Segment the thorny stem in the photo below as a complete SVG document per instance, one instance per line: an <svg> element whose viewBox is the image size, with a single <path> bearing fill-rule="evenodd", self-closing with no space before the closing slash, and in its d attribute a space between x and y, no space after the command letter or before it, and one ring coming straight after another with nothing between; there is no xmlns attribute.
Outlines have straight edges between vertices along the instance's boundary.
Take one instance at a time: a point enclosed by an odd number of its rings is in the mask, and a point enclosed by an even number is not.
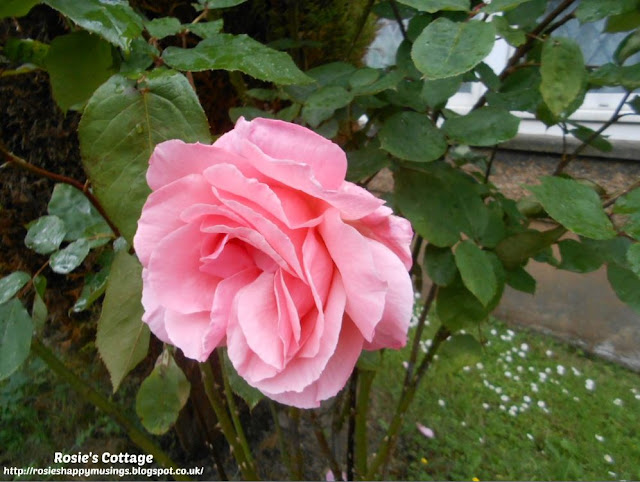
<svg viewBox="0 0 640 482"><path fill-rule="evenodd" d="M392 9L393 13L398 25L402 35L403 38L406 42L408 39L407 32L406 32L403 21L398 8L397 4L395 0L390 0L390 5Z"/></svg>
<svg viewBox="0 0 640 482"><path fill-rule="evenodd" d="M253 466L248 463L247 458L222 399L219 392L211 367L208 362L200 363L201 375L206 394L215 413L221 429L231 448L231 451L240 469L245 480L259 480Z"/></svg>
<svg viewBox="0 0 640 482"><path fill-rule="evenodd" d="M342 480L342 473L339 465L328 443L321 425L315 412L313 411L309 411L309 417L313 427L314 433L318 442L319 447L328 461L331 470L336 480Z"/></svg>
<svg viewBox="0 0 640 482"><path fill-rule="evenodd" d="M562 158L555 170L553 174L557 176L562 173L564 169L569 163L577 158L588 145L609 127L622 117L620 113L631 93L632 92L626 92L608 121L603 124L599 129L595 131L584 141L575 150L570 156Z"/></svg>
<svg viewBox="0 0 640 482"><path fill-rule="evenodd" d="M417 324L407 368L405 378L403 385L405 386L409 384L412 377L419 353L422 336L430 308L437 294L438 286L434 283L432 283Z"/></svg>
<svg viewBox="0 0 640 482"><path fill-rule="evenodd" d="M0 155L4 161L33 173L57 182L70 185L82 192L105 220L114 234L116 238L121 236L119 230L111 220L98 200L88 189L87 184L83 184L74 179L51 172L36 166L8 151L3 144L0 143Z"/></svg>
<svg viewBox="0 0 640 482"><path fill-rule="evenodd" d="M231 418L247 461L252 470L256 470L255 462L252 455L242 424L239 417L239 413L229 381L224 357L222 353L221 349L217 349L218 354L226 399Z"/></svg>
<svg viewBox="0 0 640 482"><path fill-rule="evenodd" d="M289 472L289 474L293 479L294 471L290 454L288 450L287 446L279 419L276 404L272 400L268 400L269 404L270 411L273 419L277 438L282 460Z"/></svg>
<svg viewBox="0 0 640 482"><path fill-rule="evenodd" d="M367 434L367 418L368 414L371 389L376 372L368 370L361 370L359 376L359 387L357 397L355 427L355 468L357 479L363 480L367 471L367 459L368 455Z"/></svg>
<svg viewBox="0 0 640 482"><path fill-rule="evenodd" d="M74 373L46 346L42 342L38 337L33 337L31 347L35 354L44 361L47 366L58 376L70 385L83 399L92 404L104 412L125 429L129 438L146 453L153 455L155 461L165 467L179 467L148 435L137 427L128 417L124 415L122 409L93 388L89 384ZM175 480L192 480L186 476L174 475Z"/></svg>
<svg viewBox="0 0 640 482"><path fill-rule="evenodd" d="M357 399L357 392L359 369L355 367L349 381L349 413L347 433L346 475L346 479L349 481L354 481L354 462L355 440L356 411Z"/></svg>
<svg viewBox="0 0 640 482"><path fill-rule="evenodd" d="M440 345L450 336L450 332L443 324L437 331L433 338L432 343L418 368L407 384L403 386L402 392L395 411L392 420L382 441L378 452L372 462L365 478L367 480L372 480L376 477L383 477L392 450L395 445L396 440L405 415L415 395L417 387L430 365Z"/></svg>

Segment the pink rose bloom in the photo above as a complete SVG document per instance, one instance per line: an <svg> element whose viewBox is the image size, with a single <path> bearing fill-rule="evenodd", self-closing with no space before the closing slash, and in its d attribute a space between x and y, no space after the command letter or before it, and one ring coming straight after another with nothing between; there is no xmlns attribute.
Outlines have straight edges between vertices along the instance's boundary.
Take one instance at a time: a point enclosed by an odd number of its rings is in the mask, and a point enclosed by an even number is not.
<svg viewBox="0 0 640 482"><path fill-rule="evenodd" d="M250 384L275 401L303 408L318 407L321 401L333 396L345 385L363 349L398 348L404 346L414 299L409 276L412 227L367 191L344 180L347 166L346 155L337 145L301 126L276 120L258 119L248 122L241 118L234 129L211 145L187 144L176 139L158 144L151 157L146 179L153 192L145 203L133 243L143 267L143 319L158 338L180 348L186 356L204 362L216 347L227 344L228 356L238 373Z"/></svg>

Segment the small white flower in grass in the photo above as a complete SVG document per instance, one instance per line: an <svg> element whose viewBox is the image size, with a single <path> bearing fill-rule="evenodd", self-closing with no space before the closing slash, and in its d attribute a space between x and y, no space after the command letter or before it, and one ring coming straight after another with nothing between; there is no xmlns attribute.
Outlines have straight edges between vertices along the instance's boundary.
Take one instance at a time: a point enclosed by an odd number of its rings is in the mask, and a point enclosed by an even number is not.
<svg viewBox="0 0 640 482"><path fill-rule="evenodd" d="M614 462L614 460L611 455L607 454L605 454L604 457L605 462L610 463L608 464L613 464Z"/></svg>
<svg viewBox="0 0 640 482"><path fill-rule="evenodd" d="M595 389L595 382L591 379L587 379L585 382L585 388L590 391L596 390Z"/></svg>
<svg viewBox="0 0 640 482"><path fill-rule="evenodd" d="M617 473L612 471L608 471L608 475L614 478L617 478Z"/></svg>
<svg viewBox="0 0 640 482"><path fill-rule="evenodd" d="M507 409L506 408L505 405L501 404L499 405L499 409L503 411Z"/></svg>
<svg viewBox="0 0 640 482"><path fill-rule="evenodd" d="M569 391L565 388L562 388L562 393L566 395L569 395Z"/></svg>
<svg viewBox="0 0 640 482"><path fill-rule="evenodd" d="M435 437L435 435L432 429L423 425L420 423L416 423L416 426L419 432L427 438L431 439Z"/></svg>
<svg viewBox="0 0 640 482"><path fill-rule="evenodd" d="M602 436L598 434L595 434L595 439L599 442L604 442L605 440L606 439Z"/></svg>
<svg viewBox="0 0 640 482"><path fill-rule="evenodd" d="M565 374L565 367L562 365L557 365L556 370L559 376L560 374L561 376Z"/></svg>
<svg viewBox="0 0 640 482"><path fill-rule="evenodd" d="M543 372L540 372L539 375L539 379L541 382L545 382L547 378L547 374Z"/></svg>
<svg viewBox="0 0 640 482"><path fill-rule="evenodd" d="M535 370L536 369L532 366L529 366L528 369L529 372L534 372Z"/></svg>
<svg viewBox="0 0 640 482"><path fill-rule="evenodd" d="M516 369L518 372L519 373L523 373L524 369L521 365L518 365L516 368Z"/></svg>
<svg viewBox="0 0 640 482"><path fill-rule="evenodd" d="M529 403L531 403L532 399L527 395L523 396L523 398L524 402Z"/></svg>
<svg viewBox="0 0 640 482"><path fill-rule="evenodd" d="M508 354L505 358L505 360L507 363L511 363L513 360L511 356L509 355Z"/></svg>
<svg viewBox="0 0 640 482"><path fill-rule="evenodd" d="M496 336L497 334L497 333L496 329L491 329L490 332L491 335Z"/></svg>
<svg viewBox="0 0 640 482"><path fill-rule="evenodd" d="M509 337L511 337L515 336L515 332L509 329L508 328L507 332L506 332Z"/></svg>
<svg viewBox="0 0 640 482"><path fill-rule="evenodd" d="M545 373L549 374L553 373L552 372L551 368L547 367L546 369L545 367Z"/></svg>
<svg viewBox="0 0 640 482"><path fill-rule="evenodd" d="M636 394L638 392L636 388L632 388L630 389L631 393Z"/></svg>
<svg viewBox="0 0 640 482"><path fill-rule="evenodd" d="M509 371L505 371L504 375L505 375L506 378L512 378L512 373Z"/></svg>
<svg viewBox="0 0 640 482"><path fill-rule="evenodd" d="M405 370L408 369L409 365L407 361L403 361L402 364Z"/></svg>
<svg viewBox="0 0 640 482"><path fill-rule="evenodd" d="M531 390L535 393L537 393L539 391L538 387L536 383L531 383L530 388L531 386Z"/></svg>
<svg viewBox="0 0 640 482"><path fill-rule="evenodd" d="M446 404L444 400L443 399L439 399L438 401L438 405L441 407L445 407Z"/></svg>
<svg viewBox="0 0 640 482"><path fill-rule="evenodd" d="M501 394L502 392L502 388L500 387L495 387L494 390L496 394Z"/></svg>
<svg viewBox="0 0 640 482"><path fill-rule="evenodd" d="M425 346L430 347L431 347L431 346L433 342L433 340L432 339L428 339L424 341Z"/></svg>
<svg viewBox="0 0 640 482"><path fill-rule="evenodd" d="M501 395L500 399L502 400L500 401L506 402L510 401L510 397L506 395Z"/></svg>
<svg viewBox="0 0 640 482"><path fill-rule="evenodd" d="M514 354L515 353L519 351L518 347L515 347L515 346L511 348L511 350Z"/></svg>
<svg viewBox="0 0 640 482"><path fill-rule="evenodd" d="M489 410L490 409L490 405L487 403L482 403L482 407L486 410Z"/></svg>
<svg viewBox="0 0 640 482"><path fill-rule="evenodd" d="M551 357L553 356L553 352L550 350L546 350L546 352L545 353L547 357Z"/></svg>
<svg viewBox="0 0 640 482"><path fill-rule="evenodd" d="M518 354L521 358L526 358L526 353L522 351L519 351Z"/></svg>
<svg viewBox="0 0 640 482"><path fill-rule="evenodd" d="M640 394L637 394L633 397L637 400L640 400Z"/></svg>
<svg viewBox="0 0 640 482"><path fill-rule="evenodd" d="M463 368L463 372L469 372L471 369L471 367L469 366L464 366Z"/></svg>
<svg viewBox="0 0 640 482"><path fill-rule="evenodd" d="M467 425L466 421L461 421L461 425L462 427L466 427Z"/></svg>
<svg viewBox="0 0 640 482"><path fill-rule="evenodd" d="M479 441L480 444L484 444L485 442L485 441L484 437L479 437L478 441Z"/></svg>
<svg viewBox="0 0 640 482"><path fill-rule="evenodd" d="M547 407L546 406L546 403L544 401L540 400L537 403L538 407L543 408Z"/></svg>
<svg viewBox="0 0 640 482"><path fill-rule="evenodd" d="M613 403L617 406L623 406L623 401L619 398L617 398L613 400Z"/></svg>
<svg viewBox="0 0 640 482"><path fill-rule="evenodd" d="M575 402L579 402L580 400L581 399L577 396L574 396L573 399Z"/></svg>
<svg viewBox="0 0 640 482"><path fill-rule="evenodd" d="M531 407L528 404L524 403L523 402L520 406L520 411L526 411Z"/></svg>
<svg viewBox="0 0 640 482"><path fill-rule="evenodd" d="M520 350L524 352L527 352L529 349L529 345L526 343L522 343L520 346Z"/></svg>
<svg viewBox="0 0 640 482"><path fill-rule="evenodd" d="M477 364L476 362L476 367L478 370L482 370L484 369L484 365L480 362L478 362Z"/></svg>
<svg viewBox="0 0 640 482"><path fill-rule="evenodd" d="M513 380L518 382L520 381L520 377L517 375L516 374L513 378Z"/></svg>
<svg viewBox="0 0 640 482"><path fill-rule="evenodd" d="M534 439L533 435L529 433L526 434L526 435L529 440L533 441Z"/></svg>
<svg viewBox="0 0 640 482"><path fill-rule="evenodd" d="M575 377L576 376L581 376L581 372L579 370L572 366L571 369Z"/></svg>
<svg viewBox="0 0 640 482"><path fill-rule="evenodd" d="M500 335L500 339L503 341L509 341L509 337L505 335Z"/></svg>
<svg viewBox="0 0 640 482"><path fill-rule="evenodd" d="M518 410L514 411L510 409L508 412L509 415L513 417L517 416L518 412L516 411Z"/></svg>

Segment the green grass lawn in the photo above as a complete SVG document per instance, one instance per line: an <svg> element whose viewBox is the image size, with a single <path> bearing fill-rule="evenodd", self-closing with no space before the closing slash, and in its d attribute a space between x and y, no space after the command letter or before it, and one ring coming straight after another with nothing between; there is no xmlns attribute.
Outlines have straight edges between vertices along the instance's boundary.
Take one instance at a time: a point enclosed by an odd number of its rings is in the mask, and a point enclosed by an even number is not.
<svg viewBox="0 0 640 482"><path fill-rule="evenodd" d="M395 465L395 476L415 480L622 480L640 480L640 375L608 362L590 357L578 349L537 334L510 329L502 323L493 320L480 329L486 340L482 361L452 374L439 373L435 370L427 374L407 418L396 458L403 463ZM377 389L383 402L378 410L391 410L392 386L384 381L401 379L404 370L402 362L409 355L405 352L386 351L384 368L377 378ZM418 423L434 431L434 438L425 437L417 428ZM437 359L432 368L437 368Z"/></svg>

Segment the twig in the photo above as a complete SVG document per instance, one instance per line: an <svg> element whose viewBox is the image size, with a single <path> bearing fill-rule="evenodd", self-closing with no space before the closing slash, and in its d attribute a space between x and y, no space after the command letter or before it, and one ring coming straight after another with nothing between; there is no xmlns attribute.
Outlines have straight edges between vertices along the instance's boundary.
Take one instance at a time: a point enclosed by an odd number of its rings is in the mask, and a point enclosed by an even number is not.
<svg viewBox="0 0 640 482"><path fill-rule="evenodd" d="M4 161L38 175L60 183L71 185L83 193L104 219L112 230L116 238L121 236L120 232L107 214L97 198L88 190L87 186L74 179L51 172L36 166L19 157L7 150L4 145L0 143L0 155Z"/></svg>
<svg viewBox="0 0 640 482"><path fill-rule="evenodd" d="M615 203L619 198L627 194L636 188L640 187L640 179L639 179L627 187L613 195L603 203L603 208L609 207Z"/></svg>
<svg viewBox="0 0 640 482"><path fill-rule="evenodd" d="M287 448L281 425L280 424L276 404L272 400L268 400L271 414L273 419L279 446L281 457L285 465L288 469L290 477L294 478L293 477L294 473L291 457Z"/></svg>
<svg viewBox="0 0 640 482"><path fill-rule="evenodd" d="M349 48L346 55L346 59L350 58L359 38L363 31L373 6L376 0L368 0L367 4L364 8L364 12L360 18L356 32Z"/></svg>
<svg viewBox="0 0 640 482"><path fill-rule="evenodd" d="M622 117L620 113L631 93L632 92L626 92L609 120L603 124L600 128L592 133L581 145L577 147L571 155L565 158L561 159L552 175L559 175L569 163L577 158L588 145L608 128Z"/></svg>
<svg viewBox="0 0 640 482"><path fill-rule="evenodd" d="M402 20L397 4L395 0L390 0L390 5L392 9L393 13L402 35L404 40L407 41L408 39L407 33Z"/></svg>
<svg viewBox="0 0 640 482"><path fill-rule="evenodd" d="M498 144L494 145L489 156L489 159L486 168L483 182L486 184L490 181L489 180L491 174L492 168L496 154L498 149Z"/></svg>
<svg viewBox="0 0 640 482"><path fill-rule="evenodd" d="M177 464L144 432L137 427L124 413L122 409L94 389L86 382L74 373L48 348L42 342L38 337L33 337L31 347L35 354L44 361L47 366L57 375L66 382L85 400L104 412L125 429L130 439L145 452L153 455L155 461L165 467L179 468ZM173 475L176 480L192 480L185 476Z"/></svg>
<svg viewBox="0 0 640 482"><path fill-rule="evenodd" d="M409 359L404 381L403 385L407 386L409 384L412 377L417 360L420 348L420 343L425 326L427 317L431 306L437 294L438 287L433 281L418 320Z"/></svg>
<svg viewBox="0 0 640 482"><path fill-rule="evenodd" d="M328 463L336 481L342 480L342 473L339 465L328 443L321 425L314 411L309 411L309 417L313 427L314 432L320 448L323 454L327 459Z"/></svg>

